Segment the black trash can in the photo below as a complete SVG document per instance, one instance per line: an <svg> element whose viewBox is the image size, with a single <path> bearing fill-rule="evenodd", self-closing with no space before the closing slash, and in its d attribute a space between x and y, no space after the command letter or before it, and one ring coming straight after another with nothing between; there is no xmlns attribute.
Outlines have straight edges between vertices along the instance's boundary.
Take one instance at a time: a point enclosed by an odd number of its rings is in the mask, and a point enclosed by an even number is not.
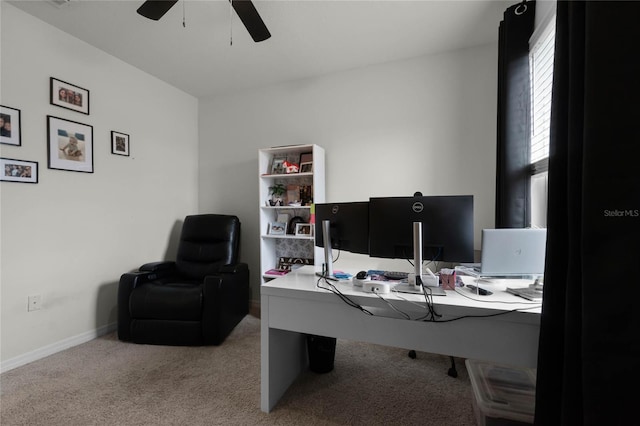
<svg viewBox="0 0 640 426"><path fill-rule="evenodd" d="M327 337L312 335L307 335L307 344L309 360L309 366L310 370L316 373L327 373L333 370L334 366L334 362L336 345L336 338Z"/></svg>

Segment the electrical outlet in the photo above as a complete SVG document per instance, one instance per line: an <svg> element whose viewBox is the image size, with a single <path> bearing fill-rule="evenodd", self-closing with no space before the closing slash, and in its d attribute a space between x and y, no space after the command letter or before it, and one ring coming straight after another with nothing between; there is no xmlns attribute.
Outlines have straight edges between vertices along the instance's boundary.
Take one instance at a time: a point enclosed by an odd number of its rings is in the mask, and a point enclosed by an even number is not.
<svg viewBox="0 0 640 426"><path fill-rule="evenodd" d="M28 311L32 311L39 310L42 308L42 296L40 295L33 295L28 297Z"/></svg>

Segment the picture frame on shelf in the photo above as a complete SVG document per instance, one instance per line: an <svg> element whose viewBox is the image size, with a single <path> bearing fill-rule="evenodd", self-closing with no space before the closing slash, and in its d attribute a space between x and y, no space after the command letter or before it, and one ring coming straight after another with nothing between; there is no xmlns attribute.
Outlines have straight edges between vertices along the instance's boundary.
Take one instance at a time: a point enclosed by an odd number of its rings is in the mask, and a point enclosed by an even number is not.
<svg viewBox="0 0 640 426"><path fill-rule="evenodd" d="M2 171L0 175L0 181L38 184L38 162L32 161L28 161L6 158L0 158L0 166Z"/></svg>
<svg viewBox="0 0 640 426"><path fill-rule="evenodd" d="M88 90L67 82L51 77L50 80L50 103L57 106L68 109L88 115L90 114L89 109L89 98L90 92Z"/></svg>
<svg viewBox="0 0 640 426"><path fill-rule="evenodd" d="M313 171L313 162L306 162L300 164L300 173L312 173Z"/></svg>
<svg viewBox="0 0 640 426"><path fill-rule="evenodd" d="M313 161L313 153L311 152L305 152L300 155L300 159L299 162L302 166L303 163L312 163Z"/></svg>
<svg viewBox="0 0 640 426"><path fill-rule="evenodd" d="M111 153L116 155L129 156L130 148L130 136L124 133L113 131L111 131Z"/></svg>
<svg viewBox="0 0 640 426"><path fill-rule="evenodd" d="M0 143L15 146L21 146L21 110L1 105L0 106Z"/></svg>
<svg viewBox="0 0 640 426"><path fill-rule="evenodd" d="M290 271L298 268L303 266L314 265L314 259L310 258L303 258L283 257L279 257L277 268L280 270Z"/></svg>
<svg viewBox="0 0 640 426"><path fill-rule="evenodd" d="M94 169L93 160L93 126L52 116L47 116L48 150L48 168L62 170L89 173L93 173Z"/></svg>
<svg viewBox="0 0 640 426"><path fill-rule="evenodd" d="M293 204L301 205L300 194L300 186L298 185L287 185L287 189L286 196L287 205L295 205Z"/></svg>
<svg viewBox="0 0 640 426"><path fill-rule="evenodd" d="M295 236L309 237L313 237L314 235L314 227L312 224L308 223L297 223L295 229Z"/></svg>
<svg viewBox="0 0 640 426"><path fill-rule="evenodd" d="M285 174L285 168L284 163L287 159L286 156L275 156L272 160L270 170L270 174Z"/></svg>
<svg viewBox="0 0 640 426"><path fill-rule="evenodd" d="M271 235L285 235L287 226L288 225L284 222L270 222L269 225L268 234Z"/></svg>
<svg viewBox="0 0 640 426"><path fill-rule="evenodd" d="M314 203L313 202L313 190L312 185L301 185L300 188L300 197L301 205L305 206L309 206Z"/></svg>

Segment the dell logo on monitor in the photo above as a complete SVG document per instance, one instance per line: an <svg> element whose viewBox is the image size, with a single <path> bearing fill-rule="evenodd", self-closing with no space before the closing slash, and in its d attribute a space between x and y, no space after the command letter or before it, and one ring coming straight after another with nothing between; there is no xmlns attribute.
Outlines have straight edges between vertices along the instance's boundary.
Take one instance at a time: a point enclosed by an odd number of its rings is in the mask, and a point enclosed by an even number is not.
<svg viewBox="0 0 640 426"><path fill-rule="evenodd" d="M332 214L337 214L339 210L339 206L338 205L334 205L332 208Z"/></svg>
<svg viewBox="0 0 640 426"><path fill-rule="evenodd" d="M422 212L424 207L422 203L420 202L415 202L412 204L412 208L413 212L418 213Z"/></svg>

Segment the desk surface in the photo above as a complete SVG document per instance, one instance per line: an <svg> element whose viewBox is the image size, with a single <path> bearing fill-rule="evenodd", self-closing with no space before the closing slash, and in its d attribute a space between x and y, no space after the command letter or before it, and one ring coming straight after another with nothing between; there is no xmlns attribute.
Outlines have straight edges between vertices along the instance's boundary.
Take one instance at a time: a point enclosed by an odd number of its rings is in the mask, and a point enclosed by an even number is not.
<svg viewBox="0 0 640 426"><path fill-rule="evenodd" d="M541 304L537 302L532 302L506 292L506 287L527 287L531 280L509 279L498 279L488 280L482 279L478 285L493 292L490 296L481 296L464 287L459 287L455 290L446 290L446 296L432 296L433 303L437 306L450 306L505 311L516 310L533 314L541 314ZM296 297L296 294L306 299L326 300L326 297L340 299L325 288L317 286L319 277L315 276L315 272L313 266L305 266L277 279L263 284L261 291L263 295ZM339 291L347 296L356 298L364 305L380 306L379 299L376 295L364 292L361 287L353 286L351 280L330 281ZM382 295L387 300L400 303L410 302L424 305L425 300L423 295L392 292ZM474 277L465 276L461 277L466 284L476 284ZM322 287L326 286L322 279L320 283ZM358 272L344 271L354 275Z"/></svg>

